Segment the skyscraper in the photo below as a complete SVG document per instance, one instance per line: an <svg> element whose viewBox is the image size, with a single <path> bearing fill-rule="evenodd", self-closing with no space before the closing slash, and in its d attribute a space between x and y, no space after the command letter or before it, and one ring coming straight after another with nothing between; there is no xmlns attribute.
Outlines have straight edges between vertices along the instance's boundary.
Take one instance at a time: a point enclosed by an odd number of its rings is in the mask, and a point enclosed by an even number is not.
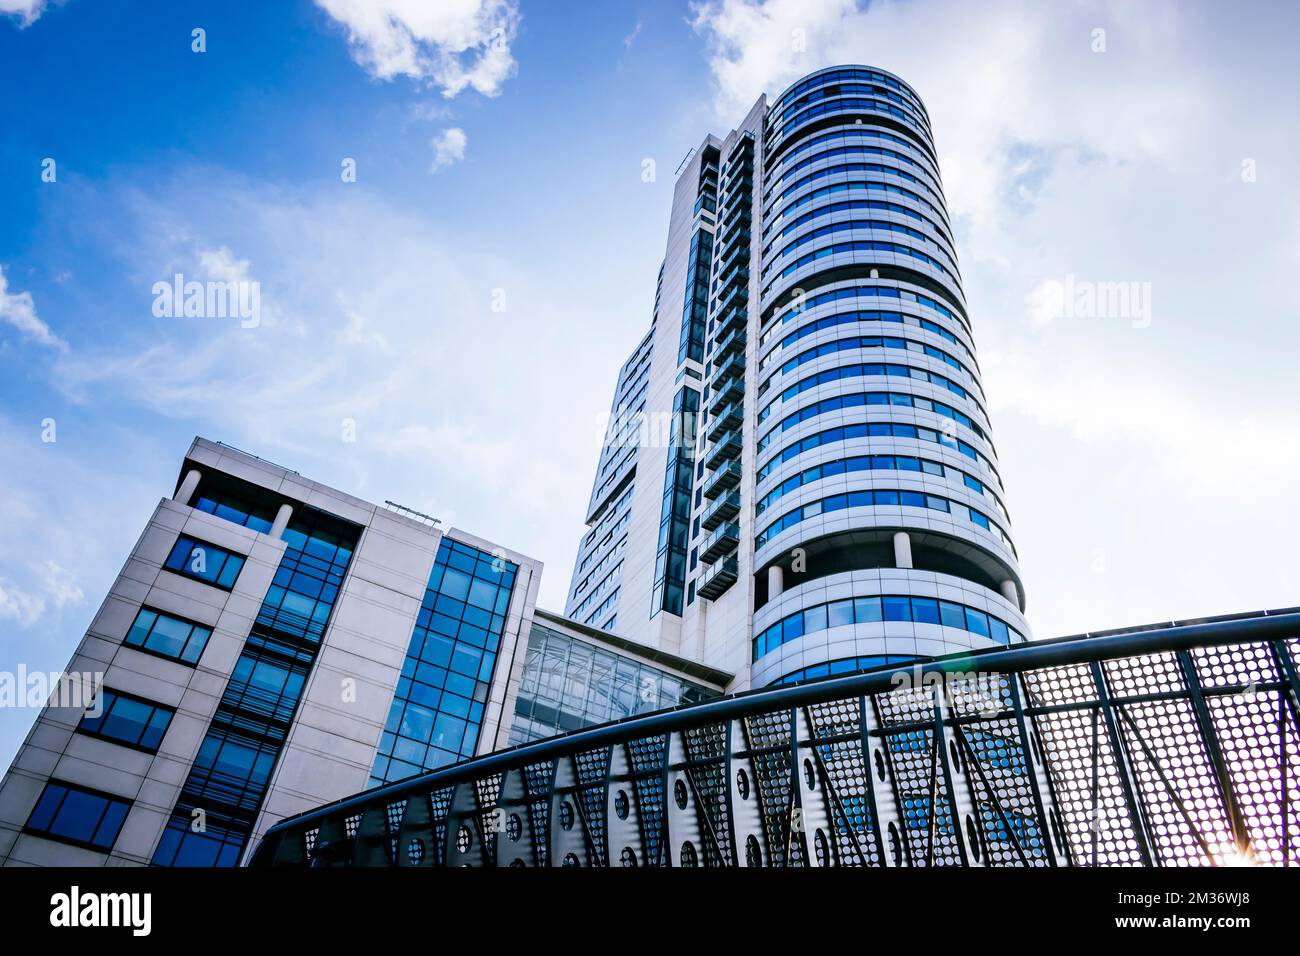
<svg viewBox="0 0 1300 956"><path fill-rule="evenodd" d="M763 95L726 137L707 136L679 170L650 330L621 372L567 605L568 616L655 648L737 674L737 689L1025 640L1024 596L929 117L917 93L894 75L864 66L841 66L810 73L770 102Z"/></svg>

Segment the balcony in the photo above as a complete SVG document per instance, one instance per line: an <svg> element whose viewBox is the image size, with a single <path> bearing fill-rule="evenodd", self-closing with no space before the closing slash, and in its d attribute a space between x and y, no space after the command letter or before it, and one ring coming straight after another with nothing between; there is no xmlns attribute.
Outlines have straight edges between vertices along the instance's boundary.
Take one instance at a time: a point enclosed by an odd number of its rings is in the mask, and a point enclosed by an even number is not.
<svg viewBox="0 0 1300 956"><path fill-rule="evenodd" d="M722 525L707 537L701 546L699 558L702 562L711 564L725 555L733 554L738 546L740 532L738 524L733 521Z"/></svg>
<svg viewBox="0 0 1300 956"><path fill-rule="evenodd" d="M725 291L731 288L747 287L750 273L748 261L738 263L728 272L719 279L718 289Z"/></svg>
<svg viewBox="0 0 1300 956"><path fill-rule="evenodd" d="M752 220L751 200L746 196L741 196L740 201L728 205L722 216L721 222L726 229L746 227Z"/></svg>
<svg viewBox="0 0 1300 956"><path fill-rule="evenodd" d="M712 474L705 483L703 490L704 497L710 500L717 498L722 492L736 488L741 479L742 470L739 462L734 460Z"/></svg>
<svg viewBox="0 0 1300 956"><path fill-rule="evenodd" d="M707 439L712 442L717 442L725 432L736 429L741 425L743 418L743 406L739 403L734 403L725 407L710 421L706 435Z"/></svg>
<svg viewBox="0 0 1300 956"><path fill-rule="evenodd" d="M718 299L714 311L720 314L735 306L739 307L748 301L748 284L747 280L743 283L730 285L729 291L724 287L725 294ZM746 266L746 273L749 271Z"/></svg>
<svg viewBox="0 0 1300 956"><path fill-rule="evenodd" d="M738 575L738 560L735 556L727 558L710 568L698 579L696 592L699 597L710 600L714 600L722 594L732 585L736 582Z"/></svg>
<svg viewBox="0 0 1300 956"><path fill-rule="evenodd" d="M742 447L742 437L739 429L734 429L722 435L708 453L705 459L705 466L711 470L715 470L722 462L739 457Z"/></svg>
<svg viewBox="0 0 1300 956"><path fill-rule="evenodd" d="M724 258L730 255L734 248L741 248L748 249L753 233L747 228L727 230L722 240L722 254Z"/></svg>
<svg viewBox="0 0 1300 956"><path fill-rule="evenodd" d="M720 315L713 329L714 340L720 339L733 331L742 330L748 325L748 313L746 308L738 307ZM743 354L740 358L743 362Z"/></svg>
<svg viewBox="0 0 1300 956"><path fill-rule="evenodd" d="M739 403L744 396L744 382L742 377L730 377L723 383L723 387L714 392L711 396L708 410L711 415L716 415L720 417L722 412L730 405Z"/></svg>
<svg viewBox="0 0 1300 956"><path fill-rule="evenodd" d="M720 497L709 506L703 514L701 522L703 528L711 531L724 521L730 520L738 515L740 510L740 496L738 491L732 491Z"/></svg>
<svg viewBox="0 0 1300 956"><path fill-rule="evenodd" d="M741 191L747 191L752 190L753 182L752 168L744 167L733 172L726 181L723 187L724 194L729 199L735 196Z"/></svg>
<svg viewBox="0 0 1300 956"><path fill-rule="evenodd" d="M726 379L736 376L743 376L746 366L746 357L742 354L732 354L728 359L717 366L709 381L709 386L714 393L719 392ZM733 327L733 323L729 322L725 325L719 324L718 329L725 328L729 330Z"/></svg>
<svg viewBox="0 0 1300 956"><path fill-rule="evenodd" d="M735 244L721 255L716 268L717 274L721 275L734 265L741 263L748 264L748 249L746 245Z"/></svg>
<svg viewBox="0 0 1300 956"><path fill-rule="evenodd" d="M723 337L719 340L715 338L715 342L712 357L714 361L719 363L726 357L733 353L744 353L746 344L745 330L738 329Z"/></svg>

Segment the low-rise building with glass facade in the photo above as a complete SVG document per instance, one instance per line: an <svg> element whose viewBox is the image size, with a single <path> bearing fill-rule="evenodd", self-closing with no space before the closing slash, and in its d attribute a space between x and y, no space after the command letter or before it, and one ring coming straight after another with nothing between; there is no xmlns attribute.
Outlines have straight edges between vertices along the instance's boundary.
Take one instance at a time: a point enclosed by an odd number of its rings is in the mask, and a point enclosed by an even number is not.
<svg viewBox="0 0 1300 956"><path fill-rule="evenodd" d="M159 502L66 670L87 677L93 701L52 700L41 712L0 786L0 865L234 866L274 821L384 781L436 768L507 745L515 705L508 675L521 664L541 572L539 562L397 506L376 506L229 446L197 438L187 453L173 492Z"/></svg>
<svg viewBox="0 0 1300 956"><path fill-rule="evenodd" d="M691 704L718 697L731 680L731 675L647 648L538 609L533 620L517 694L510 744L524 743L631 716Z"/></svg>

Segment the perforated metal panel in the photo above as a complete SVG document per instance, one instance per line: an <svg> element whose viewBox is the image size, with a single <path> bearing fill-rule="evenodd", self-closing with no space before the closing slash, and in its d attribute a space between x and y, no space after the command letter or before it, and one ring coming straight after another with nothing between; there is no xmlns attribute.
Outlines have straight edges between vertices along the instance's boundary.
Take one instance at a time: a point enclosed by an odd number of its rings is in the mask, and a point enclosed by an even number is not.
<svg viewBox="0 0 1300 956"><path fill-rule="evenodd" d="M461 844L448 847L448 817L468 794L488 863L500 828L491 825L506 776L521 773L536 866L609 866L611 822L622 825L615 864L693 866L1108 866L1293 865L1300 856L1300 738L1296 670L1300 613L1288 612L1096 638L1034 644L929 663L909 671L910 682L887 670L757 692L607 725L467 762L323 808L273 827L256 857L256 864L334 866L360 861L405 866L445 865ZM366 833L384 845L384 853L362 851Z"/></svg>

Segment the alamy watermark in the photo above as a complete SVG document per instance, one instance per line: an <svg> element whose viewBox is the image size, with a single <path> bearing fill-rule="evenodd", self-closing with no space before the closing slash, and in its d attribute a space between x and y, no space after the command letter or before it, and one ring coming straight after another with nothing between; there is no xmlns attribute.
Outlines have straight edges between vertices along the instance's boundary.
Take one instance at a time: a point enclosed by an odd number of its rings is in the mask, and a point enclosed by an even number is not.
<svg viewBox="0 0 1300 956"><path fill-rule="evenodd" d="M896 694L918 708L932 707L935 692L941 693L946 703L962 712L977 712L986 716L1001 712L1006 708L1004 690L1005 676L995 672L960 672L926 671L918 664L911 668L897 671L891 675L891 683Z"/></svg>
<svg viewBox="0 0 1300 956"><path fill-rule="evenodd" d="M175 273L172 282L158 281L152 285L153 302L152 313L157 318L238 318L243 329L257 328L261 322L261 298L259 281L242 279L197 281L187 280L182 273Z"/></svg>
<svg viewBox="0 0 1300 956"><path fill-rule="evenodd" d="M102 715L102 696L99 692L102 688L104 676L102 672L54 672L28 671L25 665L19 665L16 672L0 671L0 708L27 708L38 709L46 706L81 710L94 717Z"/></svg>
<svg viewBox="0 0 1300 956"><path fill-rule="evenodd" d="M1150 326L1152 319L1152 283L1145 281L1097 281L1077 278L1074 274L1067 274L1062 281L1050 280L1041 284L1030 297L1034 318L1043 325L1060 318L1099 319L1119 319L1129 321L1133 328L1142 329Z"/></svg>

